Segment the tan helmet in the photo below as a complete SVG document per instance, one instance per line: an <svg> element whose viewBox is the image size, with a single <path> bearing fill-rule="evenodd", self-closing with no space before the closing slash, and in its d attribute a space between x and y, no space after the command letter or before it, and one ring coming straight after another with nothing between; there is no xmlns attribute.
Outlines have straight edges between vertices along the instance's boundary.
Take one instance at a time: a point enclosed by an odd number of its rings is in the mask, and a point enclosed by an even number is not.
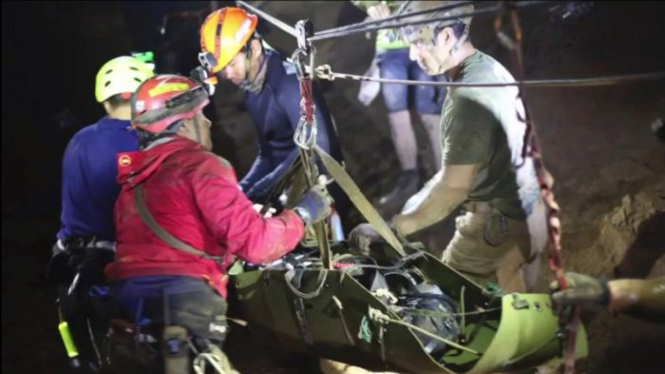
<svg viewBox="0 0 665 374"><path fill-rule="evenodd" d="M406 22L423 20L433 18L452 17L471 13L475 9L472 4L454 6L458 3L462 3L462 1L405 1L398 11L398 14L405 14L437 8L450 5L450 9L443 10L424 14L403 19ZM405 42L410 43L422 42L428 44L434 44L436 37L436 31L448 26L461 22L466 25L465 33L462 39L465 39L468 34L469 25L471 24L472 16L465 17L422 24L405 26L401 28L401 35Z"/></svg>

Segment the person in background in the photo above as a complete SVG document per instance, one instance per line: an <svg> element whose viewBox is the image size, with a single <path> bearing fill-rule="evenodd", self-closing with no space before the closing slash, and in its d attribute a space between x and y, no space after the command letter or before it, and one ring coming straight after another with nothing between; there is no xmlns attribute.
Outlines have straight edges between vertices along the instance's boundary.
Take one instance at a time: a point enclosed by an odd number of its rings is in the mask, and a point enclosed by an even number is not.
<svg viewBox="0 0 665 374"><path fill-rule="evenodd" d="M410 109L417 111L427 133L433 155L434 174L441 169L440 131L439 126L442 106L446 90L431 86L410 86L398 84L381 84L381 90L387 110L393 144L396 150L401 169L400 175L392 191L379 198L379 206L384 212L399 211L409 197L416 193L422 185L417 163L418 157L418 148L411 118ZM441 77L429 76L416 61L410 59L409 44L400 38L398 30L378 30L376 42L376 55L373 64L378 64L381 79L415 80L429 82L438 81ZM366 11L371 20L380 20L396 14L401 2L397 1L352 1L355 5Z"/></svg>
<svg viewBox="0 0 665 374"><path fill-rule="evenodd" d="M121 187L116 182L118 153L139 150L137 134L131 128L130 98L140 84L154 75L152 67L133 57L121 56L106 62L97 73L95 87L95 98L104 108L106 115L95 123L78 131L68 144L62 161L62 201L61 228L57 235L57 242L53 248L53 255L49 268L49 277L57 286L62 317L67 321L80 354L79 360L85 370L98 370L100 365L95 350L105 333L106 322L101 320L101 316L91 309L89 292L92 285L103 284L103 266L113 259L116 238L112 212ZM88 332L89 320L93 328Z"/></svg>

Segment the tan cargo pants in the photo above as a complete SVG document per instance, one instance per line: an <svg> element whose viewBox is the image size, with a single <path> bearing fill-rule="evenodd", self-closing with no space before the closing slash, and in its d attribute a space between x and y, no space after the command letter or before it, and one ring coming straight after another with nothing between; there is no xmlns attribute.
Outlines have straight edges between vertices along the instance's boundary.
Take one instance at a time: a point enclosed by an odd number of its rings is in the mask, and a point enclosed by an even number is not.
<svg viewBox="0 0 665 374"><path fill-rule="evenodd" d="M526 288L521 270L531 252L531 239L527 222L510 219L486 203L482 202L471 202L464 205L465 213L456 218L456 231L453 238L442 255L442 261L483 286L489 282L498 283L506 292L525 292Z"/></svg>

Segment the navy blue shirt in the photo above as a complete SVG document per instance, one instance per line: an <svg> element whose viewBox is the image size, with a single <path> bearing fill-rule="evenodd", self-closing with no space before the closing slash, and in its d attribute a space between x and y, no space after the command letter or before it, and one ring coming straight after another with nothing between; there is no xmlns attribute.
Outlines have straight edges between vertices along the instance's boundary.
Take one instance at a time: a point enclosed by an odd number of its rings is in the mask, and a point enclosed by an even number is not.
<svg viewBox="0 0 665 374"><path fill-rule="evenodd" d="M287 62L276 51L266 51L266 72L265 81L261 91L257 93L245 91L245 104L253 119L259 142L259 154L250 170L240 183L244 192L254 201L266 198L270 191L289 168L299 154L298 148L292 139L300 119L300 102L301 98L299 84L293 65ZM334 158L341 162L342 156L332 118L318 86L314 83L313 92L316 109L317 133L317 144Z"/></svg>
<svg viewBox="0 0 665 374"><path fill-rule="evenodd" d="M117 174L117 154L121 152L139 151L137 134L130 130L131 121L112 119L105 117L96 123L82 129L70 140L63 158L61 231L57 234L59 239L78 237L96 237L101 240L115 241L115 230L113 209L121 188L116 182Z"/></svg>

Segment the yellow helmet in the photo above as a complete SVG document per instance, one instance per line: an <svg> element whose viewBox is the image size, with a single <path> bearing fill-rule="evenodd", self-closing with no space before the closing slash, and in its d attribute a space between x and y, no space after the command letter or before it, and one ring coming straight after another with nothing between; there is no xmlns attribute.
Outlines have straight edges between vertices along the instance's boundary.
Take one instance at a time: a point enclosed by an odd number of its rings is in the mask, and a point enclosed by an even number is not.
<svg viewBox="0 0 665 374"><path fill-rule="evenodd" d="M201 52L199 55L199 59L202 66L211 73L217 73L227 66L232 59L245 47L248 41L256 29L258 21L258 16L247 13L244 9L233 7L226 7L215 11L208 16L202 25L200 31Z"/></svg>
<svg viewBox="0 0 665 374"><path fill-rule="evenodd" d="M145 63L133 57L126 56L122 56L113 59L104 64L97 74L96 78L95 95L97 102L103 102L107 100L111 97L118 94L124 94L128 100L134 92L139 86L143 82L154 75L152 68Z"/></svg>
<svg viewBox="0 0 665 374"><path fill-rule="evenodd" d="M417 16L406 18L405 21L415 21L424 20L429 18L455 16L467 14L473 12L474 6L470 4L454 6L462 1L406 1L401 7L397 14L406 14L419 11L447 6L450 5L450 9L424 14ZM427 23L418 25L412 25L401 27L401 33L404 41L408 43L424 42L429 43L434 41L437 30L461 22L466 25L465 34L468 34L468 29L473 16L468 16L457 19Z"/></svg>

